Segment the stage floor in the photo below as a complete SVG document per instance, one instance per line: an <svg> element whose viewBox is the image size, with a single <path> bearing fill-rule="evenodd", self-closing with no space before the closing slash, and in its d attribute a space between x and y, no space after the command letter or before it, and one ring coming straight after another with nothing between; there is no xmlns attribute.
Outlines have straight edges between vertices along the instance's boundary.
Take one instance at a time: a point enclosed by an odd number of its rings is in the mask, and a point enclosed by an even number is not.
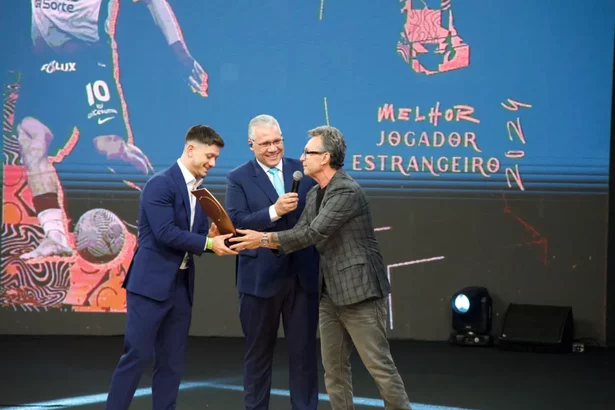
<svg viewBox="0 0 615 410"><path fill-rule="evenodd" d="M460 348L438 343L391 341L391 347L394 358L405 383L414 410L491 409L497 410L598 409L615 409L615 352L588 352L581 354L550 354L503 352L493 348ZM111 375L122 351L122 337L33 336L0 336L1 367L0 390L0 408L31 409L102 409ZM190 338L183 384L178 398L177 409L242 409L242 338ZM270 410L290 410L285 339L279 339L274 364ZM355 353L353 357L353 381L357 409L384 408L376 386ZM151 369L147 370L142 379L131 409L151 409ZM330 409L323 382L322 367L320 363L320 410Z"/></svg>

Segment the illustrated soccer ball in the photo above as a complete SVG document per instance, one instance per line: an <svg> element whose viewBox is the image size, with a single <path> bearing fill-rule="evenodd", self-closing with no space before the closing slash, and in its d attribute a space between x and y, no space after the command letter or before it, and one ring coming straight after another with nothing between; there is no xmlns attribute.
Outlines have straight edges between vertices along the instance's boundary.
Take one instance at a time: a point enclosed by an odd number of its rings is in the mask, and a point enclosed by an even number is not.
<svg viewBox="0 0 615 410"><path fill-rule="evenodd" d="M124 244L125 240L126 229L123 223L115 214L110 211L105 209L97 208L88 211L81 216L76 224L75 231L76 247L79 255L89 262L100 264L106 263L118 256Z"/></svg>

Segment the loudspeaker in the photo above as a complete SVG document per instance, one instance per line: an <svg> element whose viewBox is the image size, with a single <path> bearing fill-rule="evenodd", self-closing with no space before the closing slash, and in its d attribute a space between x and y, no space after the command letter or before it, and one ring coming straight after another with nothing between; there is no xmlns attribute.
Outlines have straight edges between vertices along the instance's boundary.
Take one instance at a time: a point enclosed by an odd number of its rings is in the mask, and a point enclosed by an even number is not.
<svg viewBox="0 0 615 410"><path fill-rule="evenodd" d="M509 304L506 314L502 331L498 339L500 348L507 350L564 353L571 352L574 330L572 307L520 304Z"/></svg>

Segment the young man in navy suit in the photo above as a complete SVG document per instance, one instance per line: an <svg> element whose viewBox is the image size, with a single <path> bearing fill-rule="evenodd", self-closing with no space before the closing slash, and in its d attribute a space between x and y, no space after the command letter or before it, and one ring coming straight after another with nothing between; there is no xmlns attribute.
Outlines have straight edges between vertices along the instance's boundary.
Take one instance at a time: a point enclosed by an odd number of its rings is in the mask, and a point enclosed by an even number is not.
<svg viewBox="0 0 615 410"><path fill-rule="evenodd" d="M269 404L273 356L281 315L289 354L289 367L290 399L293 410L313 410L317 408L318 392L316 345L316 335L318 319L318 253L311 247L288 255L278 256L269 249L248 250L239 254L237 262L237 286L239 293L240 319L245 338L244 379L244 398L246 410L267 409ZM291 192L293 184L293 172L302 171L302 164L297 160L284 157L284 143L279 124L276 119L268 115L259 115L250 121L248 128L248 144L255 155L254 159L229 172L227 177L226 208L236 228L263 231L280 231L292 228L298 220L305 204L306 192L316 183L310 177L301 179L297 193Z"/></svg>
<svg viewBox="0 0 615 410"><path fill-rule="evenodd" d="M190 192L198 187L210 169L214 168L224 141L211 127L195 124L187 133L182 156L169 168L153 176L145 185L140 197L138 246L123 284L127 291L127 319L123 353L113 375L106 405L107 410L119 410L128 409L144 369L153 355L155 359L152 386L153 409L174 409L184 365L184 356L190 327L194 288L195 267L193 257L207 251L222 255L238 254L225 246L224 240L231 235L220 235L214 223L208 231L207 217Z"/></svg>

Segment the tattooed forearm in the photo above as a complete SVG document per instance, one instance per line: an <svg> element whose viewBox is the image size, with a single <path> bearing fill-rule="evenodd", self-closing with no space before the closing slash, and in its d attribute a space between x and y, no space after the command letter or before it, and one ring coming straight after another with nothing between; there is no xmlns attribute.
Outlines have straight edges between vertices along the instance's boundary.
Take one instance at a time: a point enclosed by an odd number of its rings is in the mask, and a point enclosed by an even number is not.
<svg viewBox="0 0 615 410"><path fill-rule="evenodd" d="M267 248L276 249L280 246L279 239L277 232L276 232L269 233Z"/></svg>

